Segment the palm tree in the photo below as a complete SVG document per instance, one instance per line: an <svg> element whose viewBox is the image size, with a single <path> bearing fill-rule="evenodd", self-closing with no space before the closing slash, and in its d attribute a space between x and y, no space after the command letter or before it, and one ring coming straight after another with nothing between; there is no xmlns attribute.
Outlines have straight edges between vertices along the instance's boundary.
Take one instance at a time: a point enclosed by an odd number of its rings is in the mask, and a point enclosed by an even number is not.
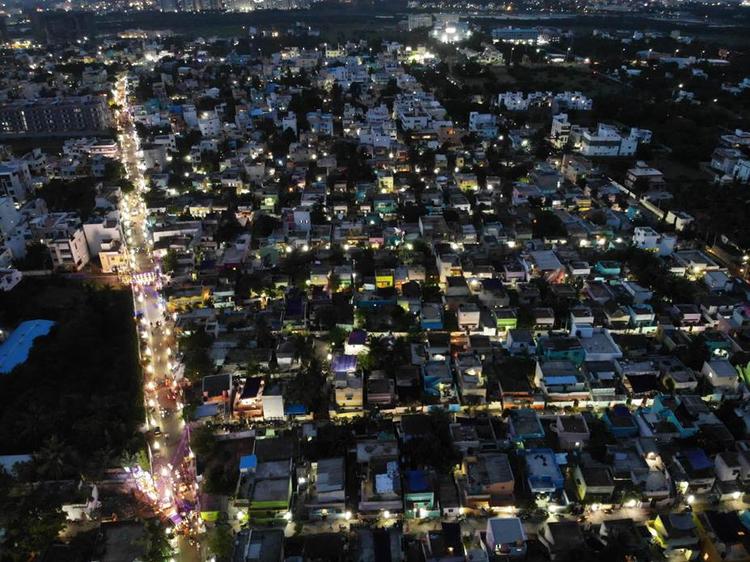
<svg viewBox="0 0 750 562"><path fill-rule="evenodd" d="M111 447L107 446L97 450L92 454L88 463L87 471L88 475L95 479L100 478L106 470L116 464L118 457L116 450Z"/></svg>
<svg viewBox="0 0 750 562"><path fill-rule="evenodd" d="M125 468L131 468L140 465L140 461L137 453L133 453L128 451L124 451L121 455L119 461L121 466Z"/></svg>
<svg viewBox="0 0 750 562"><path fill-rule="evenodd" d="M71 472L72 468L69 462L69 455L67 447L55 434L46 440L42 448L34 454L34 462L40 476L53 480L58 480Z"/></svg>

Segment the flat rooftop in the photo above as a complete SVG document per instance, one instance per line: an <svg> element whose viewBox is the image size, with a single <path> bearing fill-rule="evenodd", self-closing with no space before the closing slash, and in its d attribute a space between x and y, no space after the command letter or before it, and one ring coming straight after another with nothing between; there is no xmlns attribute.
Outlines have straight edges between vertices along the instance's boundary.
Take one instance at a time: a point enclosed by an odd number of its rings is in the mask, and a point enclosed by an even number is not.
<svg viewBox="0 0 750 562"><path fill-rule="evenodd" d="M291 485L288 477L283 479L276 479L256 480L251 499L254 502L271 502L288 501L291 493Z"/></svg>
<svg viewBox="0 0 750 562"><path fill-rule="evenodd" d="M608 354L616 356L622 356L621 350L610 336L606 332L600 331L594 331L590 337L580 338L579 340L587 355L592 354Z"/></svg>

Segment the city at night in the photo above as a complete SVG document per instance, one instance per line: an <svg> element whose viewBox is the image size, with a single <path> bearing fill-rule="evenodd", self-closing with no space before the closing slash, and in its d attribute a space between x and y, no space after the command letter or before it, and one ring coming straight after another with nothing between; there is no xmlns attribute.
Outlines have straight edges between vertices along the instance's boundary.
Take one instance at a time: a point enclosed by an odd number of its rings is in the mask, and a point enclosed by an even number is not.
<svg viewBox="0 0 750 562"><path fill-rule="evenodd" d="M750 562L750 4L749 0L4 0L0 13L0 562Z"/></svg>

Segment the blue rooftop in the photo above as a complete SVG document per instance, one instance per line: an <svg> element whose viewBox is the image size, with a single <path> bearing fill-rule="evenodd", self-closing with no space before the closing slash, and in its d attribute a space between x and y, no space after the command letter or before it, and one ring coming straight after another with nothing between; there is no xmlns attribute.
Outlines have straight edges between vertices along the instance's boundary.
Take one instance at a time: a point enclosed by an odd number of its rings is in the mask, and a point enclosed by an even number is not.
<svg viewBox="0 0 750 562"><path fill-rule="evenodd" d="M406 475L410 491L415 493L428 491L430 488L425 471L421 470L409 470Z"/></svg>
<svg viewBox="0 0 750 562"><path fill-rule="evenodd" d="M284 411L286 415L303 415L307 414L307 408L302 404L289 404L285 406Z"/></svg>
<svg viewBox="0 0 750 562"><path fill-rule="evenodd" d="M336 355L333 359L331 367L331 371L334 373L344 373L355 372L357 368L357 356L353 355Z"/></svg>
<svg viewBox="0 0 750 562"><path fill-rule="evenodd" d="M254 455L247 455L240 458L239 468L241 472L246 472L253 469L257 468L257 456L253 454Z"/></svg>
<svg viewBox="0 0 750 562"><path fill-rule="evenodd" d="M17 366L24 363L28 359L29 353L33 346L35 339L41 336L47 335L55 324L55 322L47 320L32 320L23 322L15 329L4 343L0 347L0 374L5 374L9 373Z"/></svg>
<svg viewBox="0 0 750 562"><path fill-rule="evenodd" d="M685 454L691 466L695 470L701 470L708 469L713 467L713 462L702 449L687 449Z"/></svg>

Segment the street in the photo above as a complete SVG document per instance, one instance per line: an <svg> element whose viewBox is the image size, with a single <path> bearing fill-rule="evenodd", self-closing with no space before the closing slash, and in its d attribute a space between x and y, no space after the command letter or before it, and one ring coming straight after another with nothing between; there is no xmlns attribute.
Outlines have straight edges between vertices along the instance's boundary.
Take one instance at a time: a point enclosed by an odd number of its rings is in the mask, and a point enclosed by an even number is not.
<svg viewBox="0 0 750 562"><path fill-rule="evenodd" d="M146 403L146 427L153 438L150 443L152 492L158 509L165 521L169 520L176 560L187 562L199 561L204 558L196 537L202 528L197 507L198 486L195 480L194 458L189 446L189 430L182 417L183 391L174 356L175 344L171 320L165 313L165 304L159 291L161 287L160 273L152 254L147 228L147 213L143 196L146 186L140 163L137 132L130 118L126 76L117 79L116 97L121 109L117 118L122 161L128 178L135 186L134 191L124 196L121 205L121 213L125 231L131 271L131 284L141 346L141 357L144 368L144 399Z"/></svg>

